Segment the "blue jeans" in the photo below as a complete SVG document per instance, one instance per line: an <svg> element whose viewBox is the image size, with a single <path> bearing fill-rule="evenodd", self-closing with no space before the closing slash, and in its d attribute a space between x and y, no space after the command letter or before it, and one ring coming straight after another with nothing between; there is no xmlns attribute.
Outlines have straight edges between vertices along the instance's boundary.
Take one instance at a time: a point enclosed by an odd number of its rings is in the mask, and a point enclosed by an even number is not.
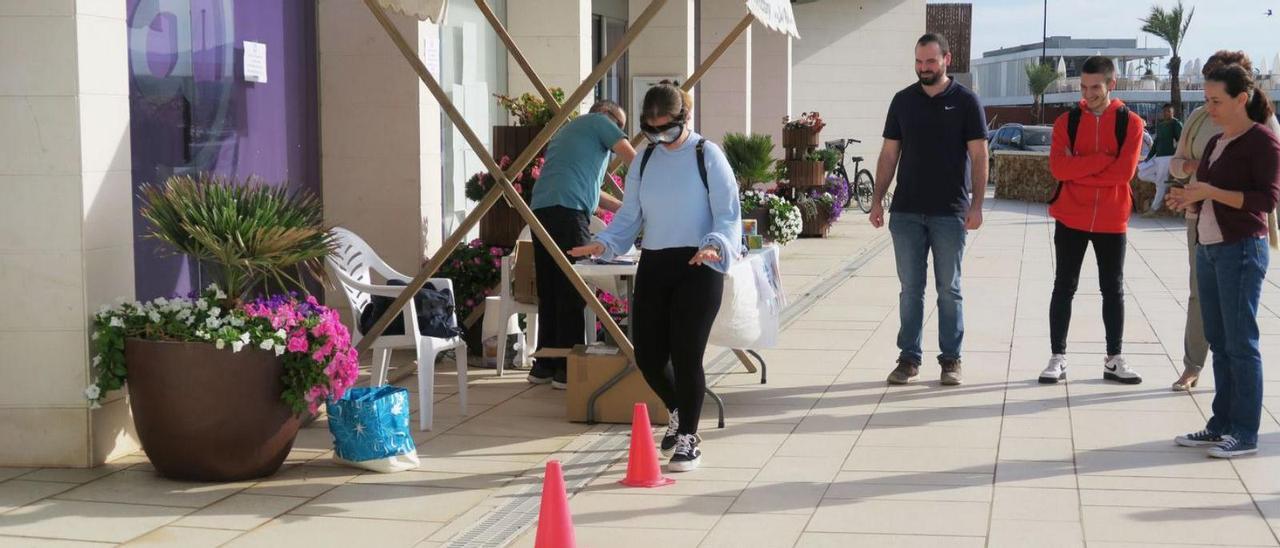
<svg viewBox="0 0 1280 548"><path fill-rule="evenodd" d="M921 364L924 305L929 251L933 253L935 282L938 295L938 312L940 359L959 359L964 332L961 287L961 265L966 238L965 218L955 215L928 215L908 213L892 213L888 224L894 247L898 277L901 285L900 300L900 328L896 342L900 351L899 359Z"/></svg>
<svg viewBox="0 0 1280 548"><path fill-rule="evenodd" d="M1213 415L1205 428L1214 433L1232 436L1245 443L1256 444L1263 401L1263 380L1257 317L1262 286L1269 260L1267 239L1251 237L1235 243L1202 245L1197 248L1198 287L1205 334L1212 352L1216 391L1212 406Z"/></svg>

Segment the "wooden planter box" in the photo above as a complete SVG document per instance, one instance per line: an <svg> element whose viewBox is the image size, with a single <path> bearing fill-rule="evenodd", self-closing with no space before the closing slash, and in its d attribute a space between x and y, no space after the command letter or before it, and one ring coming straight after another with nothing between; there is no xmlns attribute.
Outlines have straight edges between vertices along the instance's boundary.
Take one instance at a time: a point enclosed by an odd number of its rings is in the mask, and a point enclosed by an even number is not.
<svg viewBox="0 0 1280 548"><path fill-rule="evenodd" d="M787 129L783 129L783 146L787 148L799 148L816 147L819 143L819 137L820 133L809 128Z"/></svg>
<svg viewBox="0 0 1280 548"><path fill-rule="evenodd" d="M789 186L803 188L825 185L825 178L826 174L823 162L811 160L788 160L787 163Z"/></svg>
<svg viewBox="0 0 1280 548"><path fill-rule="evenodd" d="M485 215L479 223L480 238L486 245L513 248L520 233L526 225L525 221L504 199L500 199Z"/></svg>
<svg viewBox="0 0 1280 548"><path fill-rule="evenodd" d="M504 155L514 161L534 139L543 128L542 126L494 126L492 132L492 150L494 159L499 162ZM545 147L539 154L545 152Z"/></svg>
<svg viewBox="0 0 1280 548"><path fill-rule="evenodd" d="M809 238L827 238L832 223L826 215L820 212L811 219L804 219L799 236Z"/></svg>

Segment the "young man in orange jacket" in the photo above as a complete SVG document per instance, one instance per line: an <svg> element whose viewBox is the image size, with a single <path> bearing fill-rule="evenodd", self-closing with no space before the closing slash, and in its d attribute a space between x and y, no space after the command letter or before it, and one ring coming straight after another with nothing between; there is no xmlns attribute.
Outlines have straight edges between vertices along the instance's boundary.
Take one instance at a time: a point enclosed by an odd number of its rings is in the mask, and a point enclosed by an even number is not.
<svg viewBox="0 0 1280 548"><path fill-rule="evenodd" d="M1123 269L1127 244L1126 234L1132 203L1130 183L1139 161L1143 130L1142 119L1109 94L1115 87L1115 66L1108 57L1091 57L1083 64L1081 78L1082 101L1070 112L1062 115L1055 121L1050 156L1050 169L1059 183L1058 191L1050 202L1049 213L1056 221L1054 239L1056 255L1056 273L1050 308L1051 359L1038 380L1047 384L1066 379L1066 344L1073 298L1078 285L1081 267L1087 247L1092 244L1099 271L1099 281L1102 297L1107 356L1104 362L1103 379L1129 384L1140 384L1142 377L1127 365L1121 353L1124 319Z"/></svg>

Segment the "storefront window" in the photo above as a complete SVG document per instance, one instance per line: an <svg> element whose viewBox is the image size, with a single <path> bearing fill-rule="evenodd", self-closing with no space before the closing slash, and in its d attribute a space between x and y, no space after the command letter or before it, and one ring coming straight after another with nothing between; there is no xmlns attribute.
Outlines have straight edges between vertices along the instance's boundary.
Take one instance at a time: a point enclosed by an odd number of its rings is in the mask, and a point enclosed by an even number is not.
<svg viewBox="0 0 1280 548"><path fill-rule="evenodd" d="M160 183L174 175L210 172L240 179L255 175L270 183L318 192L315 33L315 2L310 0L127 0L133 178L135 201L135 284L139 299L183 293L204 285L206 278L197 264L186 258L167 255L162 244L146 237L145 221L138 215L137 188L146 183ZM249 83L243 78L244 41L266 43L267 82Z"/></svg>

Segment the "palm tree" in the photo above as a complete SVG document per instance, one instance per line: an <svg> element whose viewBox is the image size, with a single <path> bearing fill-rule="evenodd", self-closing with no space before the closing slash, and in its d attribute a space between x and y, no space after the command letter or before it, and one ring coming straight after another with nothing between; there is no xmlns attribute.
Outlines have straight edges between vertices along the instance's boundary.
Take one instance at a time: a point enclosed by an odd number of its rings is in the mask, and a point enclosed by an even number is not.
<svg viewBox="0 0 1280 548"><path fill-rule="evenodd" d="M1028 87L1035 100L1034 109L1039 123L1043 124L1044 105L1043 99L1047 89L1061 76L1051 64L1031 63L1024 66L1028 82Z"/></svg>
<svg viewBox="0 0 1280 548"><path fill-rule="evenodd" d="M1153 6L1149 15L1141 20L1143 24L1142 31L1156 36L1169 43L1172 54L1168 66L1170 73L1171 87L1170 101L1174 108L1175 116L1182 117L1182 105L1179 80L1181 67L1180 48L1185 38L1194 13L1194 7L1184 15L1184 8L1181 0L1178 1L1177 5L1168 10L1161 6Z"/></svg>

